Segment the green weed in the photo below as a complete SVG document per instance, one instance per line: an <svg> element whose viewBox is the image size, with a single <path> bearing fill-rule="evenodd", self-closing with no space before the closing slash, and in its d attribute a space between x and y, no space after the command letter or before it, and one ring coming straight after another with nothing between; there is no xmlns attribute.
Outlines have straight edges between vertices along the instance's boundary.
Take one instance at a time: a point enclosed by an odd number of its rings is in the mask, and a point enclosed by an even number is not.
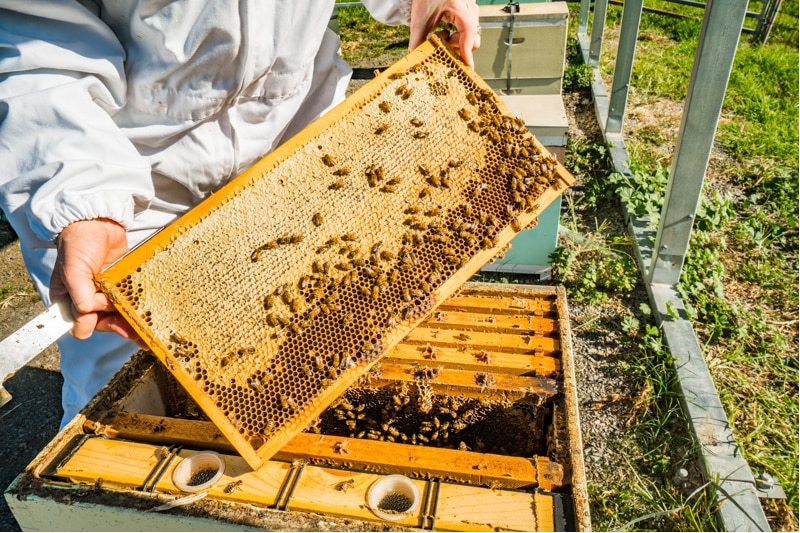
<svg viewBox="0 0 800 533"><path fill-rule="evenodd" d="M589 89L594 81L594 70L588 65L580 64L578 65L570 65L565 68L563 76L563 88L566 90L574 90Z"/></svg>

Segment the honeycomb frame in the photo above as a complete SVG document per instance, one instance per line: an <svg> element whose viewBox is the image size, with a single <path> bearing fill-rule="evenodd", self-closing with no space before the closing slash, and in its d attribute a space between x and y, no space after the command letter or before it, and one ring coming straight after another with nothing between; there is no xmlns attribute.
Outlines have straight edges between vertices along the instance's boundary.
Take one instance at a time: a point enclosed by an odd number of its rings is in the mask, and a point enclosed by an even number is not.
<svg viewBox="0 0 800 533"><path fill-rule="evenodd" d="M258 469L449 296L508 245L517 232L536 223L538 216L574 179L472 70L465 66L445 43L434 36L361 88L356 93L95 278L100 288L253 469Z"/></svg>

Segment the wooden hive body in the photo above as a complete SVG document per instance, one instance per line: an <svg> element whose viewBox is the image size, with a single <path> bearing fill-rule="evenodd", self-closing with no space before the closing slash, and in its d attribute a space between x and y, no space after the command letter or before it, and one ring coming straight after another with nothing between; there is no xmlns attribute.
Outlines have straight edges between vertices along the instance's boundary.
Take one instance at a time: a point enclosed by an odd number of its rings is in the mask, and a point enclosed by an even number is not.
<svg viewBox="0 0 800 533"><path fill-rule="evenodd" d="M317 530L324 523L328 529L362 531L398 527L456 531L511 530L531 531L590 530L566 300L563 288L467 283L330 405L311 426L295 436L256 471L251 468L170 373L147 352L139 352L35 460L6 496L23 529L48 530L46 515L59 515L58 527L69 527L66 518L80 519L82 529L107 529L112 523L96 513L101 505L126 524L125 528L185 530L197 518L211 521L211 530L228 523L248 528ZM188 495L174 480L184 461L210 449L224 457L225 471L200 501L164 513L139 513ZM368 488L391 475L406 475L419 489L422 499L416 511L396 521L385 521L365 506ZM186 520L183 525L165 521Z"/></svg>
<svg viewBox="0 0 800 533"><path fill-rule="evenodd" d="M538 214L574 180L470 69L466 68L437 37L433 38L164 230L97 277L101 287L153 351L252 468L257 469L300 432L425 317L506 246L520 229L535 223Z"/></svg>

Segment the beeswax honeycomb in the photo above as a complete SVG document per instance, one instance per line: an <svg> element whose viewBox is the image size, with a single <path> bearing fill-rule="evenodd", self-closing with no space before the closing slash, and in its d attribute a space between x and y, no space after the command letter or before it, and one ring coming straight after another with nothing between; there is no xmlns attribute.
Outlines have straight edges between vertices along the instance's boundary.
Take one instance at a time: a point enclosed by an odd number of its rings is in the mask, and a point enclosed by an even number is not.
<svg viewBox="0 0 800 533"><path fill-rule="evenodd" d="M534 224L539 213L574 180L477 76L465 66L435 36L319 120L98 277L101 288L253 468L259 467L357 380L383 354L506 245L521 228Z"/></svg>

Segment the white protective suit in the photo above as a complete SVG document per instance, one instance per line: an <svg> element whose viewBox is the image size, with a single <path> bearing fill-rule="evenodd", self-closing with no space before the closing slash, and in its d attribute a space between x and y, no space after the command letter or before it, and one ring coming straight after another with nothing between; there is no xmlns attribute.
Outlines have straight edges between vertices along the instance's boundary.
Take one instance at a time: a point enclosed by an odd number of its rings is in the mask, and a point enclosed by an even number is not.
<svg viewBox="0 0 800 533"><path fill-rule="evenodd" d="M44 302L49 303L48 286L56 255L55 240L60 231L74 221L103 217L125 226L131 247L184 213L343 98L351 71L338 55L339 39L327 28L335 0L97 0L0 0L0 206L20 238L24 260ZM59 343L64 381L62 425L71 419L138 348L115 334L96 332L85 342L66 335ZM389 24L409 24L411 0L362 0L376 20Z"/></svg>

